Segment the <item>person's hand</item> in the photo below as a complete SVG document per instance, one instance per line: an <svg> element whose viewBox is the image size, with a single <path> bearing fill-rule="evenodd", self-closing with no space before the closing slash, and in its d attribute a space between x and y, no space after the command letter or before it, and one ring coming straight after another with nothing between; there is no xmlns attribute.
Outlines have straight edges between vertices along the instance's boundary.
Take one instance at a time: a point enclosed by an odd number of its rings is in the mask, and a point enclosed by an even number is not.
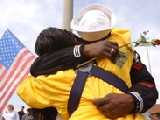
<svg viewBox="0 0 160 120"><path fill-rule="evenodd" d="M98 57L108 57L112 62L117 55L119 50L119 48L118 43L114 42L110 42L110 41L105 40L103 41L99 41L95 43L85 44L84 47L84 53L87 57L91 58Z"/></svg>
<svg viewBox="0 0 160 120"><path fill-rule="evenodd" d="M97 108L101 113L105 115L105 117L113 120L118 118L121 117L122 117L128 114L133 111L134 106L134 102L132 96L128 94L112 93L111 93L107 95L103 98L95 99L93 100L93 104L97 106Z"/></svg>

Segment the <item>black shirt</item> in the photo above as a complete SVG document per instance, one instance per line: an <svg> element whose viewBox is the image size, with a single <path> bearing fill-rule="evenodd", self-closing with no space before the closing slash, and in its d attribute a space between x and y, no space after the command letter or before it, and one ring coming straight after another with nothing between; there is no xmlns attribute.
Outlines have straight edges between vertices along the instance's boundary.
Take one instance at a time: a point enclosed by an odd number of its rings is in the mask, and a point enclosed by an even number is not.
<svg viewBox="0 0 160 120"><path fill-rule="evenodd" d="M21 111L19 111L18 114L19 114L20 120L22 119L22 117L25 113Z"/></svg>

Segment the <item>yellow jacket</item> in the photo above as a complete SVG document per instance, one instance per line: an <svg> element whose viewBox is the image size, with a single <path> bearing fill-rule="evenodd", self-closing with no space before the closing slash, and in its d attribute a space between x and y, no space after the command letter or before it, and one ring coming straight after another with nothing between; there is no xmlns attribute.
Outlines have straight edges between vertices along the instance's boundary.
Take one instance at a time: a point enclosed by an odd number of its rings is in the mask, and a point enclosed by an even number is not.
<svg viewBox="0 0 160 120"><path fill-rule="evenodd" d="M22 100L28 105L31 107L36 108L43 108L47 107L52 106L56 107L58 111L62 116L65 120L110 120L106 118L105 117L105 116L98 111L96 107L92 104L92 100L96 98L101 98L112 92L118 93L122 93L121 91L113 86L108 84L102 80L93 76L89 77L86 82L85 85L79 105L76 111L69 117L67 110L68 99L69 97L71 87L75 79L76 75L75 71L71 69L69 70L63 71L59 71L55 74L47 75L42 75L35 78L35 77L31 76L26 79L17 89L17 93ZM123 67L121 68L118 67L117 64L113 64L108 58L101 58L97 60L98 64L98 66L114 74L123 80L124 80L128 87L131 87L130 72L131 67L133 58L133 52L129 51L127 46L120 49L128 53L128 57ZM132 42L130 40L130 31L126 30L122 30L115 27L112 31L111 36L109 39L110 41L114 41L118 42L119 46ZM142 114L129 114L122 118L116 119L119 120L141 120L145 119L140 115Z"/></svg>

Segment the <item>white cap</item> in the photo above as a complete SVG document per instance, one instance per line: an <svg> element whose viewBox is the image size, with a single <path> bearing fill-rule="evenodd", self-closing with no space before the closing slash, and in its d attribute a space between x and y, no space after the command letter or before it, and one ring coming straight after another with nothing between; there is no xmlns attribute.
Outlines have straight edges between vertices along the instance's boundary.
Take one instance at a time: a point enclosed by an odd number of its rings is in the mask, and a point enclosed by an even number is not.
<svg viewBox="0 0 160 120"><path fill-rule="evenodd" d="M113 13L110 9L105 7L106 6L96 4L92 4L84 8L72 19L71 24L71 29L76 30L77 32L84 40L89 41L95 41L100 39L104 37L109 34L111 30L115 23L115 17Z"/></svg>

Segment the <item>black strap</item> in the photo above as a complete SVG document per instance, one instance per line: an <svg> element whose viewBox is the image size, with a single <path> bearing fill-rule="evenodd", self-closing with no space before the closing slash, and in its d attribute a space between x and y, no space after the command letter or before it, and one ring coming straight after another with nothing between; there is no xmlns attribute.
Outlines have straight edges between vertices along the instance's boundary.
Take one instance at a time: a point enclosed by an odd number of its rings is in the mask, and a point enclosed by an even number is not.
<svg viewBox="0 0 160 120"><path fill-rule="evenodd" d="M92 66L92 68L90 72L87 72L77 71L77 76L72 86L69 99L68 104L68 111L70 115L76 110L77 110L77 106L78 107L81 96L84 89L85 82L88 76L88 75L92 75L97 77L103 80L109 84L114 86L123 92L125 92L129 89L128 88L125 82L111 73L107 71L106 71L103 69L96 66Z"/></svg>
<svg viewBox="0 0 160 120"><path fill-rule="evenodd" d="M77 109L81 96L84 89L85 82L88 76L88 72L85 72L77 71L77 76L73 84L70 92L70 96L68 102L68 112L70 115Z"/></svg>
<svg viewBox="0 0 160 120"><path fill-rule="evenodd" d="M108 83L108 84L112 85L117 88L123 92L126 92L128 89L128 87L124 81L111 73L107 71L106 71L103 69L96 66L93 66L91 72L90 71L91 75L96 76L96 77L101 79Z"/></svg>

